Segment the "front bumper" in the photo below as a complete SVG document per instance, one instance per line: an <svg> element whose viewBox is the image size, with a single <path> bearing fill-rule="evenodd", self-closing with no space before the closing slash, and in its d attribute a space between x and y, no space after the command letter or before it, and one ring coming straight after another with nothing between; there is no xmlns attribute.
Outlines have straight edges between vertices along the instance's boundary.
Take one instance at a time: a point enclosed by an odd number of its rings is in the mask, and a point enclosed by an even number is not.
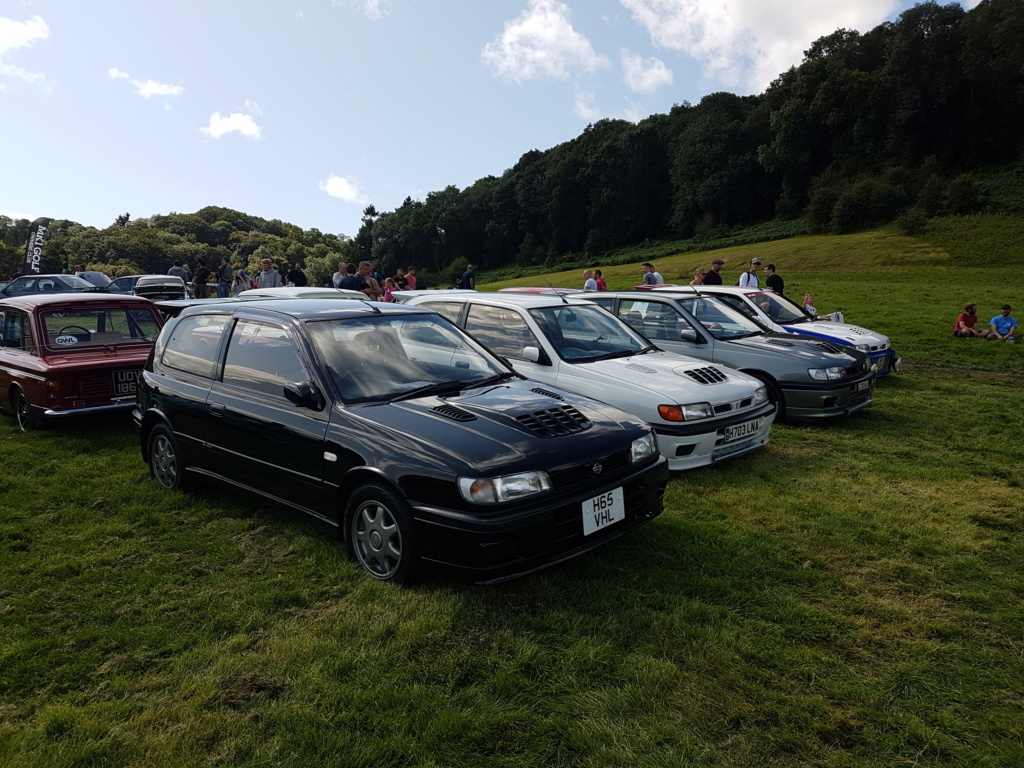
<svg viewBox="0 0 1024 768"><path fill-rule="evenodd" d="M469 513L413 504L413 517L423 559L448 575L476 583L497 583L548 568L596 548L649 521L661 513L663 496L669 476L667 459L659 457L655 462L628 474L619 474L612 480L549 496L542 502L507 512ZM626 518L588 535L583 532L582 505L587 499L622 486Z"/></svg>
<svg viewBox="0 0 1024 768"><path fill-rule="evenodd" d="M722 419L703 420L686 424L653 424L661 453L668 458L670 471L681 471L709 465L726 459L735 457L764 446L768 443L770 429L776 415L776 406L771 403L765 403L760 407ZM737 439L731 437L731 432L754 421L760 422L756 431Z"/></svg>
<svg viewBox="0 0 1024 768"><path fill-rule="evenodd" d="M787 421L820 421L851 414L871 406L875 376L874 371L856 378L839 382L823 382L821 387L809 384L795 384L784 382L779 383L785 401Z"/></svg>

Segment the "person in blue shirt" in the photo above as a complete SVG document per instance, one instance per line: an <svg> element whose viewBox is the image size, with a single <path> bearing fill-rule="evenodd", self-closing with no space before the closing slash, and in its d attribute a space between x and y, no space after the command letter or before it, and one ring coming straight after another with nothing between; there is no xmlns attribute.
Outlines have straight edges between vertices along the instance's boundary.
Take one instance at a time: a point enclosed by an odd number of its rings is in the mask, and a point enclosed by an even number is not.
<svg viewBox="0 0 1024 768"><path fill-rule="evenodd" d="M1016 339L1013 335L1017 326L1016 320L1009 315L1012 309L1009 304L1002 305L1000 314L993 317L990 322L990 326L992 333L988 339L995 339L1004 341L1008 343L1016 343Z"/></svg>

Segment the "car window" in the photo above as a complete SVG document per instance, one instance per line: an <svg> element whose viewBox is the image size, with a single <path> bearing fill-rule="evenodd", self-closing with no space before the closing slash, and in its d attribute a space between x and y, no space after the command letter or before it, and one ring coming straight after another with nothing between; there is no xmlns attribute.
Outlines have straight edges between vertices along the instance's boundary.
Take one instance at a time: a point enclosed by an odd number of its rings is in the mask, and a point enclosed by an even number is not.
<svg viewBox="0 0 1024 768"><path fill-rule="evenodd" d="M625 299L620 303L620 317L630 326L652 340L679 340L682 331L693 329L691 323L685 318L668 302Z"/></svg>
<svg viewBox="0 0 1024 768"><path fill-rule="evenodd" d="M757 318L755 310L745 301L740 297L731 295L719 294L715 294L717 299L742 313L746 316L752 318Z"/></svg>
<svg viewBox="0 0 1024 768"><path fill-rule="evenodd" d="M568 361L584 362L591 359L608 357L612 353L636 353L647 348L649 344L604 310L596 306L563 304L555 306L531 309L530 314L561 358Z"/></svg>
<svg viewBox="0 0 1024 768"><path fill-rule="evenodd" d="M464 382L468 384L508 372L500 363L448 321L436 314L417 314L409 316L385 316L355 320L348 319L311 322L307 326L314 345L344 400L350 402L387 399L440 382Z"/></svg>
<svg viewBox="0 0 1024 768"><path fill-rule="evenodd" d="M680 304L706 329L717 339L733 339L765 332L767 329L756 321L726 302L704 296L699 298L680 300Z"/></svg>
<svg viewBox="0 0 1024 768"><path fill-rule="evenodd" d="M9 283L4 290L7 294L27 293L34 290L38 279L32 276L31 278L19 278Z"/></svg>
<svg viewBox="0 0 1024 768"><path fill-rule="evenodd" d="M78 348L117 346L154 341L160 330L160 324L155 310L148 306L131 307L88 307L59 311L45 311L40 314L41 325L46 337L42 340L49 348L66 350Z"/></svg>
<svg viewBox="0 0 1024 768"><path fill-rule="evenodd" d="M429 302L418 305L423 306L437 312L448 319L453 323L457 323L461 314L463 304L458 302L446 302L439 301L435 302Z"/></svg>
<svg viewBox="0 0 1024 768"><path fill-rule="evenodd" d="M749 292L744 295L758 305L765 314L775 322L782 324L790 324L806 322L810 319L801 307L787 297L772 292Z"/></svg>
<svg viewBox="0 0 1024 768"><path fill-rule="evenodd" d="M0 313L0 346L7 348L29 350L33 345L27 315L24 311L12 309L2 309Z"/></svg>
<svg viewBox="0 0 1024 768"><path fill-rule="evenodd" d="M208 378L213 378L216 370L217 353L229 319L228 315L208 315L204 314L186 318L176 324L170 336L166 341L161 361L165 366Z"/></svg>
<svg viewBox="0 0 1024 768"><path fill-rule="evenodd" d="M223 375L223 382L269 395L283 397L284 384L289 381L296 382L308 381L309 377L301 363L294 344L284 328L270 324L251 320L240 320L236 324L229 340Z"/></svg>
<svg viewBox="0 0 1024 768"><path fill-rule="evenodd" d="M474 337L495 354L514 359L525 359L523 352L525 346L534 346L540 348L540 344L519 310L475 304L470 306L465 327Z"/></svg>

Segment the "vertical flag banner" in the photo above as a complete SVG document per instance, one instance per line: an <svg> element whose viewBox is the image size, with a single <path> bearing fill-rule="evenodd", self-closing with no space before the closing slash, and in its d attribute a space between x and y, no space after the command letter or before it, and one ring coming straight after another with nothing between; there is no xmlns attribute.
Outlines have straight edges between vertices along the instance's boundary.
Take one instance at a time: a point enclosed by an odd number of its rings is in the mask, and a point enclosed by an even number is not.
<svg viewBox="0 0 1024 768"><path fill-rule="evenodd" d="M34 220L30 227L25 259L23 274L39 274L41 270L42 246L47 234L51 218L40 217Z"/></svg>

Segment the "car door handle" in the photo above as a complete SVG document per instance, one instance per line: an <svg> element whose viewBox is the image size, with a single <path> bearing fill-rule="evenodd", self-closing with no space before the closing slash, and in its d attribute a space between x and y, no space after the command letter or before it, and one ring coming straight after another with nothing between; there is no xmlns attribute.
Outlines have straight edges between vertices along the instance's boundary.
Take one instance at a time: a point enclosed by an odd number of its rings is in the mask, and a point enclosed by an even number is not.
<svg viewBox="0 0 1024 768"><path fill-rule="evenodd" d="M211 415L219 417L224 415L225 409L225 405L218 403L209 403L209 411Z"/></svg>

